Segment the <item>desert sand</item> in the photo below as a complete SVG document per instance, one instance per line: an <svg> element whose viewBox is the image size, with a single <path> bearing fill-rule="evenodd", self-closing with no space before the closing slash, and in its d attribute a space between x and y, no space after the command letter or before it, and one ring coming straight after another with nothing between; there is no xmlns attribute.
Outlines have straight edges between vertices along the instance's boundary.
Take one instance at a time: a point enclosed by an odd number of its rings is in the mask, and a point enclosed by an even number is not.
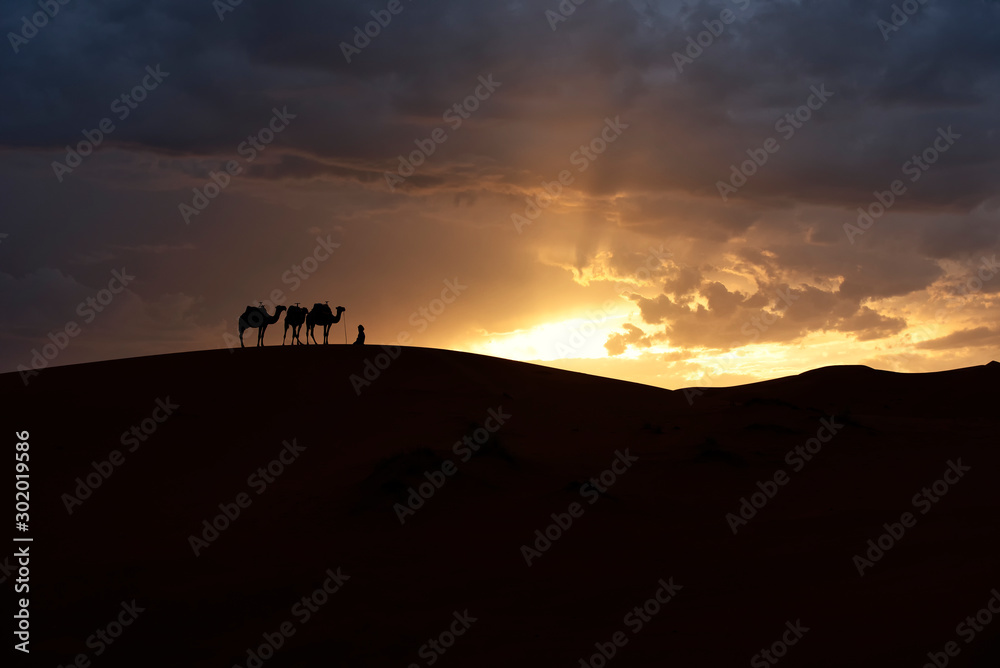
<svg viewBox="0 0 1000 668"><path fill-rule="evenodd" d="M15 372L0 376L7 434L31 432L31 654L37 665L72 665L80 654L94 666L722 666L771 665L762 650L783 666L925 666L936 652L955 666L1000 666L1000 616L973 634L958 625L985 608L1000 584L999 363L938 373L900 374L860 367L828 367L787 378L730 388L672 391L488 357L433 349L401 348L393 360L378 345L213 350L46 369L26 387ZM386 367L357 392L367 359ZM858 561L890 529L880 556L859 568ZM14 586L7 559L4 588Z"/></svg>

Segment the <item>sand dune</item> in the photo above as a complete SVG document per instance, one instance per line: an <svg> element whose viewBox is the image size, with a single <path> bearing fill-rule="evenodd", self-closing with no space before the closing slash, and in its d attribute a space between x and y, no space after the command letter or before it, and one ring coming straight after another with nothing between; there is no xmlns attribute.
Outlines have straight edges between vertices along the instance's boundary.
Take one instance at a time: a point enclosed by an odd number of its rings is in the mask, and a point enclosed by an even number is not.
<svg viewBox="0 0 1000 668"><path fill-rule="evenodd" d="M672 666L773 665L760 652L774 650L782 666L923 666L953 642L954 666L1000 666L1000 617L974 632L960 622L984 609L1000 586L997 393L1000 363L933 374L898 374L861 367L829 367L786 378L732 388L671 391L493 358L431 349L402 348L394 359L377 347L332 346L208 351L46 369L25 388L17 374L0 375L8 431L30 431L32 487L32 657L42 665L70 665L82 653L97 666L246 666L268 636L277 648L264 666ZM130 621L109 644L94 634L123 616ZM884 554L866 554L888 526L900 537L883 537Z"/></svg>

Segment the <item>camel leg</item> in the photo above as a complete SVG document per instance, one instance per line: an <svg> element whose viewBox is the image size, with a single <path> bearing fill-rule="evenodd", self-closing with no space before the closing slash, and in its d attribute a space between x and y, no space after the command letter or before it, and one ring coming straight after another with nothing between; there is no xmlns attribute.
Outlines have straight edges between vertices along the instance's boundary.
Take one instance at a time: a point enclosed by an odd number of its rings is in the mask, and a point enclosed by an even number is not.
<svg viewBox="0 0 1000 668"><path fill-rule="evenodd" d="M261 325L258 329L258 347L263 347L263 342L264 334L266 330L266 325Z"/></svg>
<svg viewBox="0 0 1000 668"><path fill-rule="evenodd" d="M287 321L284 326L284 331L283 335L282 346L285 345L285 339L287 335L288 330L288 326ZM293 333L293 342L294 340L294 331Z"/></svg>
<svg viewBox="0 0 1000 668"><path fill-rule="evenodd" d="M245 330L241 325L239 328L239 337L241 345L241 349L245 347L243 340L243 335Z"/></svg>

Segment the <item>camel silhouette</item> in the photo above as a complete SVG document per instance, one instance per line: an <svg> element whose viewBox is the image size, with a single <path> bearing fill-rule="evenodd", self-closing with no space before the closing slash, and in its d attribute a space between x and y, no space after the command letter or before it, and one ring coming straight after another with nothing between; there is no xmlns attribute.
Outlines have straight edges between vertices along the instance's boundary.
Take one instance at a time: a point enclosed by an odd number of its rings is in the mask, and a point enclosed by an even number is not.
<svg viewBox="0 0 1000 668"><path fill-rule="evenodd" d="M307 337L307 346L311 335L314 344L318 344L314 335L314 326L321 325L323 329L323 345L328 344L328 336L331 325L339 322L345 307L341 306L336 307L336 314L334 315L328 303L322 304L316 303L306 317Z"/></svg>
<svg viewBox="0 0 1000 668"><path fill-rule="evenodd" d="M258 328L258 338L257 347L263 346L263 341L265 332L268 325L276 323L286 307L282 305L277 306L274 315L269 315L262 303L259 307L248 306L242 316L240 316L238 324L241 347L245 347L243 340L243 334L246 329L254 328Z"/></svg>
<svg viewBox="0 0 1000 668"><path fill-rule="evenodd" d="M300 307L297 302L294 306L290 306L287 311L284 322L284 332L282 344L285 345L285 335L286 337L290 326L292 329L292 337L291 344L303 344L299 338L301 328L306 319L308 311L307 307Z"/></svg>
<svg viewBox="0 0 1000 668"><path fill-rule="evenodd" d="M354 345L364 345L365 339L365 334L363 325L358 325L358 335Z"/></svg>

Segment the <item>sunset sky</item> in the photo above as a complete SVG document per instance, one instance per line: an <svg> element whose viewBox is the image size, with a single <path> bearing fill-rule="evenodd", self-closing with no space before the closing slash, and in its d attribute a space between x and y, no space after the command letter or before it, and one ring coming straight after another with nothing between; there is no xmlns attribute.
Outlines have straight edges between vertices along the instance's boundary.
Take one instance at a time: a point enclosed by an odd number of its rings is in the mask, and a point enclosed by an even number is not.
<svg viewBox="0 0 1000 668"><path fill-rule="evenodd" d="M261 302L344 305L349 340L363 323L371 345L396 343L470 351L669 387L732 385L841 363L912 372L981 364L1000 357L1000 132L1000 5L994 2L894 2L571 0L484 2L385 0L358 3L179 0L69 2L48 18L34 1L18 0L2 4L0 140L0 372L28 368L46 344L66 343L49 365L230 346L243 308ZM281 344L282 323L267 330L267 344ZM331 331L331 342L344 343L344 324Z"/></svg>

